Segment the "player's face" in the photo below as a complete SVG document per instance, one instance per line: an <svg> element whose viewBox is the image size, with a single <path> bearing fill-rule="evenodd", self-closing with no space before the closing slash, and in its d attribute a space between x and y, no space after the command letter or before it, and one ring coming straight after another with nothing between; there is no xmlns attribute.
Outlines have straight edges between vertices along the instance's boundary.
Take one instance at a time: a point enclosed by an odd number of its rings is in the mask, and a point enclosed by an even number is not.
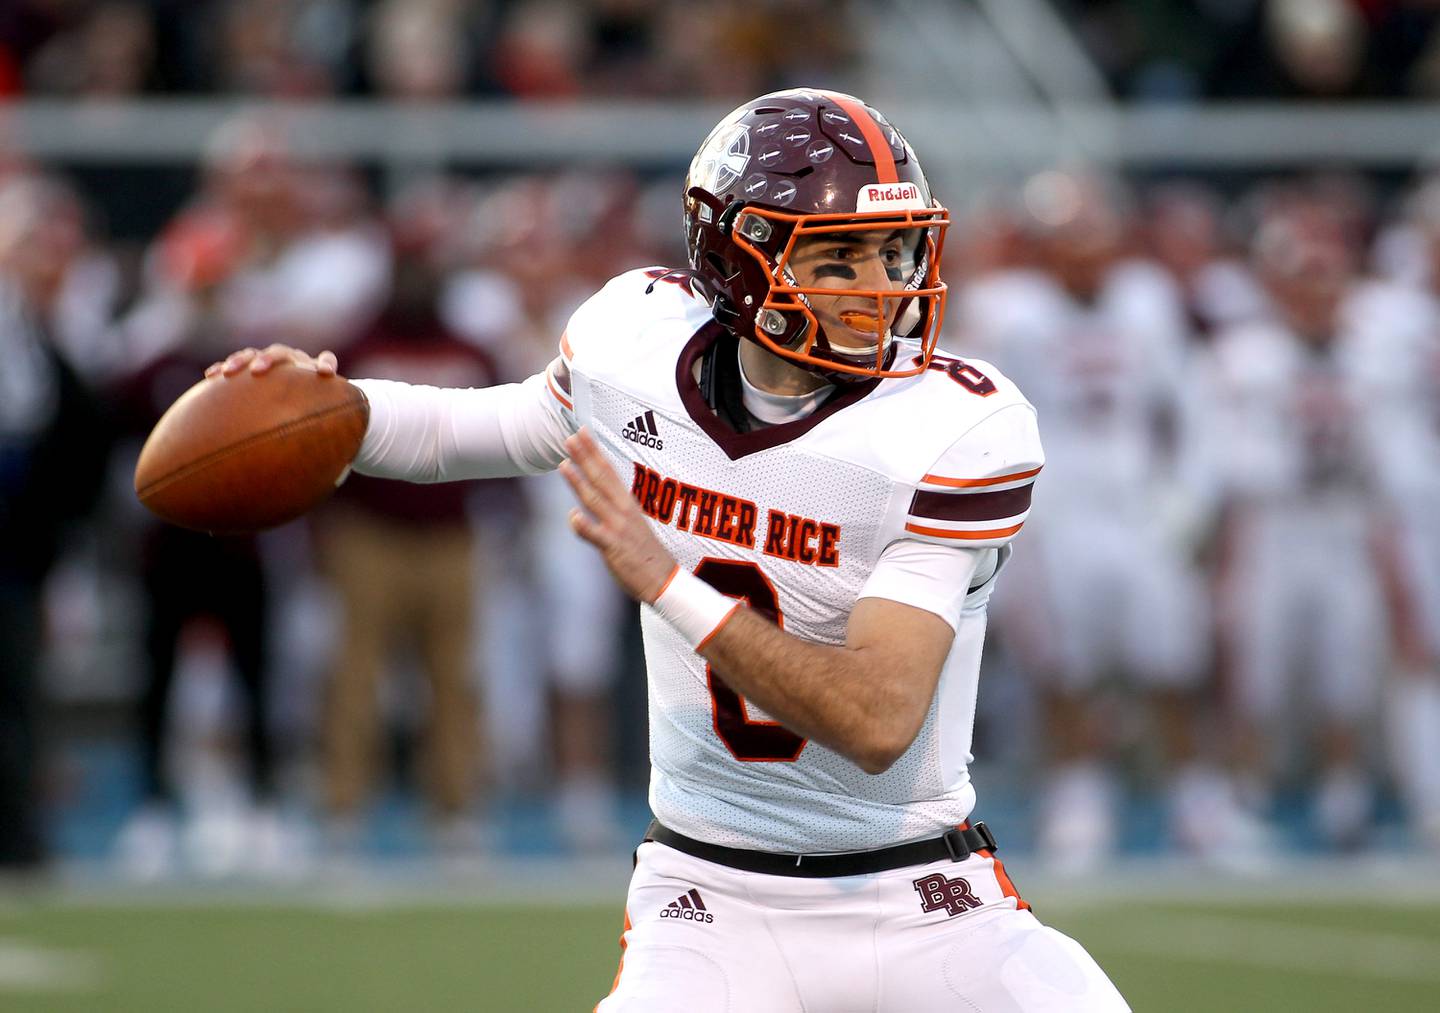
<svg viewBox="0 0 1440 1013"><path fill-rule="evenodd" d="M1076 223L1056 231L1041 244L1042 254L1049 268L1071 294L1085 301L1093 299L1103 284L1107 272L1117 258L1120 250L1120 236L1118 228Z"/></svg>
<svg viewBox="0 0 1440 1013"><path fill-rule="evenodd" d="M817 319L834 347L850 349L872 349L888 334L902 300L886 298L880 306L875 297L858 294L862 291L900 291L915 269L915 251L922 235L918 229L880 229L872 231L840 232L803 236L797 241L788 264L799 288L835 290L837 295L806 294ZM845 295L845 290L856 290L856 294Z"/></svg>
<svg viewBox="0 0 1440 1013"><path fill-rule="evenodd" d="M1302 337L1312 341L1326 341L1332 337L1338 309L1352 277L1351 255L1341 242L1304 241L1295 244L1291 259L1283 265L1271 265L1261 273L1269 292L1290 324Z"/></svg>

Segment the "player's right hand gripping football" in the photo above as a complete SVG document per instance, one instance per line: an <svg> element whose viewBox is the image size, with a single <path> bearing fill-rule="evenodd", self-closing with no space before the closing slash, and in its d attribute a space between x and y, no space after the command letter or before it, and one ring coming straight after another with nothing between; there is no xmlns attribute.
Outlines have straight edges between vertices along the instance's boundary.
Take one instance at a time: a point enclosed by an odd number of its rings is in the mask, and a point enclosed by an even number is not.
<svg viewBox="0 0 1440 1013"><path fill-rule="evenodd" d="M337 369L337 359L334 353L327 350L314 357L301 350L278 343L274 343L261 350L249 347L233 352L223 361L214 363L205 370L206 378L217 375L228 377L236 375L248 368L252 375L262 375L278 362L288 360L297 367L312 370L321 376L335 376Z"/></svg>

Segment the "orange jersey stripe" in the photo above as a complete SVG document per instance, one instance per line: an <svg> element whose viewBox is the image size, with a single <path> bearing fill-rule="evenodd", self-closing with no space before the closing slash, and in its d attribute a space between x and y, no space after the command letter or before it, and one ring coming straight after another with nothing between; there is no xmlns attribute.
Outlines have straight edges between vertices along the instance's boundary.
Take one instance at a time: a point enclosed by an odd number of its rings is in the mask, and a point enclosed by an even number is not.
<svg viewBox="0 0 1440 1013"><path fill-rule="evenodd" d="M927 483L956 488L965 488L982 487L1016 481L1035 476L1042 470L1043 466L1031 470L994 477L978 479L966 479L954 478L931 474L924 475L921 481Z"/></svg>
<svg viewBox="0 0 1440 1013"><path fill-rule="evenodd" d="M573 411L573 404L561 392L555 380L547 369L546 374L547 384L552 395L568 410Z"/></svg>
<svg viewBox="0 0 1440 1013"><path fill-rule="evenodd" d="M560 340L560 349L562 353L567 361L573 359L573 351L568 341L568 331L562 333Z"/></svg>
<svg viewBox="0 0 1440 1013"><path fill-rule="evenodd" d="M905 530L918 534L939 537L966 540L981 540L1012 535L1020 530L1023 526L1023 522L1011 527L998 529L971 531L964 531L926 527L909 523L905 524Z"/></svg>
<svg viewBox="0 0 1440 1013"><path fill-rule="evenodd" d="M850 117L860 130L870 150L876 166L878 181L882 183L898 182L893 153L882 129L859 102L831 93L826 93L828 97L838 104Z"/></svg>

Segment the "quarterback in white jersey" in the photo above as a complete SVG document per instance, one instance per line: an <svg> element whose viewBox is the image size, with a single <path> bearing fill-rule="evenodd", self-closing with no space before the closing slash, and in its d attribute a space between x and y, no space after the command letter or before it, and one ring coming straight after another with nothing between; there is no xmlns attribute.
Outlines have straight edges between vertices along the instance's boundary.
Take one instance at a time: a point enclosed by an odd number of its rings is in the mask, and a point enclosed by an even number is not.
<svg viewBox="0 0 1440 1013"><path fill-rule="evenodd" d="M511 388L440 390L361 380L372 414L356 469L415 481L561 470L577 496L574 530L598 548L618 583L642 604L650 703L653 824L639 850L627 904L622 966L603 1013L674 1010L1121 1010L1129 1007L1079 944L1036 922L998 861L989 831L966 821L976 800L967 770L987 598L1029 510L1031 484L1044 464L1032 409L1015 387L988 366L935 353L945 292L938 270L948 213L933 200L912 149L880 113L849 95L795 89L748 102L716 127L693 162L685 191L690 271L635 271L616 278L576 312L547 371Z"/></svg>
<svg viewBox="0 0 1440 1013"><path fill-rule="evenodd" d="M847 756L791 732L739 698L679 631L646 607L643 620L649 676L653 811L663 824L699 839L741 848L802 853L860 850L945 832L963 819L975 802L966 771L987 599L1001 555L1028 513L1029 487L1043 463L1031 408L1004 378L969 363L957 382L943 367L910 378L854 384L806 416L742 433L733 432L710 410L692 370L724 335L706 303L681 284L653 284L655 272L640 271L614 279L576 315L566 333L563 387L551 374L551 403L559 424L574 429L581 418L617 468L677 566L807 641L841 646L855 600L870 597L899 600L942 617L956 632L923 724L902 755ZM926 561L951 556L956 542L972 550L930 571ZM897 357L919 358L918 344L896 341ZM635 328L616 341L617 319Z"/></svg>

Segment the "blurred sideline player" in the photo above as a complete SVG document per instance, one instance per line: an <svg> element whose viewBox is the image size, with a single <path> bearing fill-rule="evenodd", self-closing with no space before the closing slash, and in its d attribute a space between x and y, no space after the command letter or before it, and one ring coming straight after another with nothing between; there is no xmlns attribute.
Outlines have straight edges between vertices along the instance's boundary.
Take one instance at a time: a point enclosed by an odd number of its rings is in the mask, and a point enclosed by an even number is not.
<svg viewBox="0 0 1440 1013"><path fill-rule="evenodd" d="M490 693L505 693L504 725L492 721L497 758L511 764L528 744L543 740L552 768L542 775L549 786L556 830L563 843L578 851L614 845L621 838L612 729L615 721L613 691L618 671L624 600L599 558L568 530L573 498L561 477L553 474L526 484L523 534L499 552L512 554L508 576L513 582L516 568L524 569L526 601L494 602L495 608L566 617L564 635L557 635L546 619L534 620L529 645L495 643L493 653L530 648L521 662L523 684L492 685ZM578 173L554 179L524 177L489 194L471 210L457 239L470 263L451 283L449 307L454 320L474 340L503 361L505 375L523 377L544 369L554 355L554 337L593 290L576 282L590 273L588 260L602 248L610 265L623 258L638 266L654 259L616 252L617 236L607 247L599 211L613 204L617 184ZM587 192L584 213L576 216L577 190L599 183L601 197ZM532 776L541 765L539 751L532 748L524 766ZM527 618L491 614L488 622L513 623ZM543 710L550 716L548 726L525 717ZM505 679L510 665L493 665L492 677ZM515 775L497 763L497 776ZM535 668L543 669L544 680L535 679Z"/></svg>
<svg viewBox="0 0 1440 1013"><path fill-rule="evenodd" d="M309 583L309 551L302 525L291 525L264 536L213 539L162 525L146 535L145 587L152 606L148 676L142 702L142 765L146 799L117 835L116 852L124 869L145 879L163 875L182 857L200 871L220 875L240 870L287 875L303 856L303 838L282 812L277 782L283 746L276 697L301 681L314 628L296 591ZM159 415L194 379L194 357L207 362L218 347L283 340L312 349L350 340L379 307L389 269L389 246L363 213L364 201L343 175L295 160L277 129L260 118L242 115L220 125L209 140L199 188L147 252L144 291L113 331L110 353L86 357L118 375L128 372L116 398L133 405L137 433L147 432ZM246 693L245 743L251 762L249 800L230 790L223 765L201 778L210 765L182 761L178 785L171 786L168 772L198 723L170 699L177 663L218 656L187 633L206 612L215 614ZM183 836L170 798L178 793L186 813Z"/></svg>
<svg viewBox="0 0 1440 1013"><path fill-rule="evenodd" d="M149 881L172 873L182 859L206 875L225 875L245 868L275 872L294 854L278 808L278 741L272 726L274 589L267 572L259 538L252 535L211 537L147 518L139 535L141 580L146 602L145 659L139 705L141 799L115 837L116 858L126 876ZM192 384L196 367L238 338L224 310L224 291L242 262L247 233L201 214L184 212L164 230L150 252L150 289L121 326L134 338L130 373L119 376L110 391L119 426L138 437L150 431L167 408ZM203 739L176 686L185 684L182 674L216 666L223 673L232 670L244 694L242 712L246 791L233 791L223 768L202 749L187 757L183 746Z"/></svg>
<svg viewBox="0 0 1440 1013"><path fill-rule="evenodd" d="M967 770L987 598L1029 510L1030 486L1043 463L1032 409L1012 384L987 364L934 355L945 291L937 273L948 212L933 201L913 151L882 115L850 96L794 89L747 102L718 125L693 161L684 198L691 271L633 271L613 279L572 317L557 361L523 384L466 392L361 380L373 413L356 467L371 473L426 481L561 469L580 503L571 521L642 608L650 689L653 825L638 850L627 906L621 971L601 1011L866 1008L898 1012L934 1008L1126 1010L1126 1003L1080 945L1035 920L995 858L993 837L967 822L975 798ZM236 354L213 370L264 372L275 356L310 357L274 347ZM328 354L312 368L335 369Z"/></svg>
<svg viewBox="0 0 1440 1013"><path fill-rule="evenodd" d="M1205 342L1217 329L1255 317L1263 311L1265 300L1244 258L1244 250L1235 258L1226 247L1222 218L1224 207L1218 195L1196 183L1168 183L1148 193L1142 222L1148 253L1171 274L1179 287L1192 334Z"/></svg>
<svg viewBox="0 0 1440 1013"><path fill-rule="evenodd" d="M91 511L102 494L105 456L110 450L109 418L56 344L63 325L63 298L69 278L86 245L80 204L66 186L50 178L18 174L0 180L0 407L0 877L35 871L48 856L44 828L44 653L46 645L45 586L66 544L70 527Z"/></svg>
<svg viewBox="0 0 1440 1013"><path fill-rule="evenodd" d="M1389 537L1382 538L1385 584L1392 615L1393 677L1387 696L1388 739L1395 779L1423 842L1440 850L1440 718L1440 340L1440 177L1431 177L1409 198L1406 220L1392 231L1408 235L1415 262L1411 281L1426 305L1410 308L1402 326L1369 329L1363 351L1369 395L1366 415L1388 512L1383 522Z"/></svg>
<svg viewBox="0 0 1440 1013"><path fill-rule="evenodd" d="M1367 443L1367 349L1380 333L1427 323L1422 301L1410 293L1359 281L1354 256L1338 224L1320 206L1301 204L1281 211L1262 224L1254 243L1255 268L1273 307L1269 317L1222 332L1213 343L1220 387L1226 523L1221 578L1222 624L1234 681L1231 704L1237 721L1245 794L1262 815L1268 809L1282 755L1278 744L1304 734L1304 717L1318 722L1319 779L1313 823L1323 839L1338 847L1361 847L1373 813L1376 758L1366 755L1367 730L1376 718L1388 628L1375 544L1380 516L1375 453Z"/></svg>
<svg viewBox="0 0 1440 1013"><path fill-rule="evenodd" d="M399 648L412 648L428 685L421 784L429 800L436 844L451 857L462 856L478 844L472 819L477 787L476 696L471 662L476 590L473 565L476 539L467 505L472 496L485 494L471 483L419 488L358 476L346 483L316 522L322 560L342 604L342 627L325 697L324 742L325 799L333 845L346 852L357 844L363 805L368 799L379 755L381 682L392 674ZM497 380L496 366L484 352L455 335L439 318L444 276L438 233L431 222L400 203L390 216L394 257L390 300L348 351L355 368L371 376L460 387L486 387Z"/></svg>
<svg viewBox="0 0 1440 1013"><path fill-rule="evenodd" d="M1036 498L1049 506L1033 523L1031 550L1018 556L1015 577L997 601L1007 638L1023 668L1041 680L1045 740L1051 744L1051 772L1041 802L1039 847L1050 866L1075 874L1096 867L1116 846L1120 794L1110 765L1119 724L1096 703L1103 683L1116 676L1143 691L1158 720L1169 780L1172 834L1187 849L1234 848L1211 831L1226 804L1222 774L1201 763L1197 701L1207 667L1205 598L1192 557L1208 506L1207 459L1196 418L1201 379L1188 369L1186 321L1178 287L1156 264L1126 254L1126 208L1107 180L1050 171L1030 179L1022 194L1039 270L1021 269L980 276L964 291L961 325L968 343L994 360L1022 385L1047 423L1047 471Z"/></svg>
<svg viewBox="0 0 1440 1013"><path fill-rule="evenodd" d="M568 517L574 499L559 476L547 476L530 483L531 529L538 591L545 616L564 617L564 633L546 637L540 651L550 679L554 774L554 813L562 840L576 850L614 845L620 838L613 729L615 715L613 697L625 619L624 602L598 555L572 537Z"/></svg>

